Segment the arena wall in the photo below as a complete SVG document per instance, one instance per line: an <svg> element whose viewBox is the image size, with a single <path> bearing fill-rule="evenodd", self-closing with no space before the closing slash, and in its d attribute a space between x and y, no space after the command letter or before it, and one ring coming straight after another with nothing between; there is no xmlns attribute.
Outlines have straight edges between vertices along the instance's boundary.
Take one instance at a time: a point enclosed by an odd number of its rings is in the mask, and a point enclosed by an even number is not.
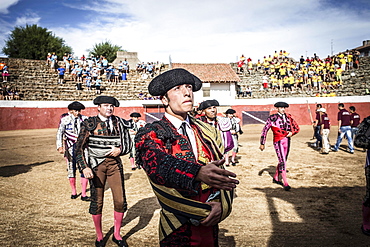
<svg viewBox="0 0 370 247"><path fill-rule="evenodd" d="M292 115L299 125L311 125L310 111L313 118L315 118L315 107L317 103L321 103L326 110L331 120L332 126L338 125L337 121L338 103L344 103L346 109L353 104L356 108L362 119L363 118L370 115L370 96L352 96L350 97L333 97L323 98L319 97L315 98L288 98L280 99L276 98L262 99L249 99L226 101L219 100L220 104L219 113L225 112L228 108L234 108L241 119L243 116L243 112L265 112L272 113L276 112L273 104L278 101L284 101L290 104L290 108L286 111ZM69 101L0 101L0 131L30 129L34 129L57 128L59 123L60 115L66 112ZM147 101L120 101L120 107L115 109L115 115L128 119L131 112L140 112L144 119L145 113L154 114L163 113L164 111L159 100ZM81 112L83 115L90 116L97 114L97 110L90 100L87 102L82 102L87 108Z"/></svg>

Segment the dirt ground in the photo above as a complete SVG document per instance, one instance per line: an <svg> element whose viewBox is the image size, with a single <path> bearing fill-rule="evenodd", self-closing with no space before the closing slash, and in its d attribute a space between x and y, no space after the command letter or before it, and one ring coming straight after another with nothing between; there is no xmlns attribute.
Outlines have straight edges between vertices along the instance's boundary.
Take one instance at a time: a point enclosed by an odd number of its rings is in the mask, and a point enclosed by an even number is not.
<svg viewBox="0 0 370 247"><path fill-rule="evenodd" d="M292 145L288 163L288 177L292 190L288 192L278 185L271 183L277 160L272 144L272 135L269 133L266 149L262 152L258 149L260 132L263 125L245 125L240 140L239 163L234 167L228 168L237 174L241 184L237 187L232 214L220 224L220 246L370 246L370 237L363 235L360 229L361 221L361 204L365 191L365 182L364 171L365 153L358 149L352 154L345 152L345 145L339 152L322 155L309 146L313 132L311 126L301 126L301 132L292 138ZM0 223L0 246L94 246L95 234L92 220L88 212L88 202L70 199L70 191L64 158L55 150L55 141L56 129L6 131L0 132ZM129 206L121 232L130 246L158 246L158 225L159 207L143 170L131 171L127 155L124 160L127 199ZM111 239L113 228L113 208L111 194L107 187L103 217L103 229L107 246L116 246ZM335 142L336 134L333 130L330 136L331 144ZM342 144L346 145L346 139Z"/></svg>

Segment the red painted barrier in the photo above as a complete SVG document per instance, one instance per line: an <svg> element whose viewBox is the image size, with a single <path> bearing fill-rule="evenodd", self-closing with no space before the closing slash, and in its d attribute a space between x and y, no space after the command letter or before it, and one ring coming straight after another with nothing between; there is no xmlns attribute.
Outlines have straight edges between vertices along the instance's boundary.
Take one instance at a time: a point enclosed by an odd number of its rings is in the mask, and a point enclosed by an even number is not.
<svg viewBox="0 0 370 247"><path fill-rule="evenodd" d="M60 115L68 111L67 106L63 108L49 108L45 107L41 108L33 107L0 107L0 131L9 130L34 129L57 128L60 120ZM311 123L310 115L308 111L308 104L290 104L290 106L287 110L300 125L310 125ZM115 109L115 115L119 116L125 119L129 119L130 112L140 112L145 120L144 112L153 113L164 112L164 109L156 107L151 108L147 108L140 106L130 106L124 107L122 106ZM277 112L273 104L269 105L235 105L230 106L237 111L237 115L242 119L242 111L269 111L271 114ZM365 117L370 115L370 102L363 102L349 103L343 102L347 111L350 105L355 106L362 119ZM332 126L337 125L337 111L338 113L337 103L321 103L327 110ZM88 107L82 111L82 115L90 116L97 115L97 107ZM313 120L315 117L316 104L309 104Z"/></svg>

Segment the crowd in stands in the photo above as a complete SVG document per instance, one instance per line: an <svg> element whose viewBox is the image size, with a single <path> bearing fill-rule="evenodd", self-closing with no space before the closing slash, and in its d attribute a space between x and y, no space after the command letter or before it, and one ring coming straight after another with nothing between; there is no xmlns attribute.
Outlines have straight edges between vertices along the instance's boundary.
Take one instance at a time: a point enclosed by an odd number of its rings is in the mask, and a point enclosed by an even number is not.
<svg viewBox="0 0 370 247"><path fill-rule="evenodd" d="M0 100L19 100L21 99L20 94L20 89L19 91L18 87L13 87L4 83L5 84L0 84Z"/></svg>
<svg viewBox="0 0 370 247"><path fill-rule="evenodd" d="M47 65L50 66L51 70L55 70L59 77L58 83L62 84L65 83L64 78L65 74L70 74L73 82L76 82L76 90L83 90L84 88L89 91L95 90L95 94L100 94L103 87L102 84L111 85L116 85L122 81L127 80L128 76L132 73L135 73L143 79L153 78L157 75L161 73L164 67L164 63L157 62L139 63L137 64L134 72L130 68L127 58L115 65L111 64L104 56L96 57L92 56L87 58L83 55L80 59L73 58L72 54L65 54L63 57L63 64L65 65L58 66L58 59L56 55L48 53L47 57ZM147 99L151 99L151 95L146 95L141 98Z"/></svg>
<svg viewBox="0 0 370 247"><path fill-rule="evenodd" d="M305 59L302 55L298 62L293 60L286 51L280 50L280 52L275 51L273 55L265 56L262 60L258 59L257 63L253 64L251 58L246 59L244 55L241 56L237 65L237 73L247 74L251 75L254 71L263 73L262 81L260 90L270 90L273 92L292 92L296 91L309 92L317 92L316 96L335 96L335 90L343 86L342 73L347 70L351 70L360 66L359 59L359 51L348 51L340 53L334 56L329 56L324 59L320 59L315 53L313 57L308 57ZM238 96L244 97L251 94L250 88L239 87Z"/></svg>

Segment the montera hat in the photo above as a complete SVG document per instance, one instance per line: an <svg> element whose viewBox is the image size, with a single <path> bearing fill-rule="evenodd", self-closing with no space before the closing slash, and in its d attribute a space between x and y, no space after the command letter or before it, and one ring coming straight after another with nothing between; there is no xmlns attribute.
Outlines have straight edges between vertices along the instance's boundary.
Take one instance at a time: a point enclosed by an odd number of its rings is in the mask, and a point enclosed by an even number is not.
<svg viewBox="0 0 370 247"><path fill-rule="evenodd" d="M198 110L204 110L208 108L208 107L215 106L219 106L219 102L218 101L214 99L215 100L208 100L201 102L198 108Z"/></svg>
<svg viewBox="0 0 370 247"><path fill-rule="evenodd" d="M85 109L85 106L81 103L77 101L75 101L73 102L68 105L68 110L77 110L77 111Z"/></svg>
<svg viewBox="0 0 370 247"><path fill-rule="evenodd" d="M200 79L188 71L181 68L176 68L178 69L173 69L165 72L159 75L152 80L149 84L148 89L149 93L153 96L162 96L166 94L170 89L176 86L186 84L191 84L193 87L193 92L200 90L202 86L202 83Z"/></svg>
<svg viewBox="0 0 370 247"><path fill-rule="evenodd" d="M274 104L274 107L281 107L288 108L289 106L289 104L285 102L278 102Z"/></svg>
<svg viewBox="0 0 370 247"><path fill-rule="evenodd" d="M99 105L104 103L109 104L111 104L116 107L119 107L119 102L116 98L109 96L100 96L96 97L93 101L93 102L95 105Z"/></svg>
<svg viewBox="0 0 370 247"><path fill-rule="evenodd" d="M137 118L141 117L141 114L136 112L134 112L130 114L130 117L139 117Z"/></svg>
<svg viewBox="0 0 370 247"><path fill-rule="evenodd" d="M236 111L232 109L228 109L225 113L226 114L232 114L236 113Z"/></svg>

